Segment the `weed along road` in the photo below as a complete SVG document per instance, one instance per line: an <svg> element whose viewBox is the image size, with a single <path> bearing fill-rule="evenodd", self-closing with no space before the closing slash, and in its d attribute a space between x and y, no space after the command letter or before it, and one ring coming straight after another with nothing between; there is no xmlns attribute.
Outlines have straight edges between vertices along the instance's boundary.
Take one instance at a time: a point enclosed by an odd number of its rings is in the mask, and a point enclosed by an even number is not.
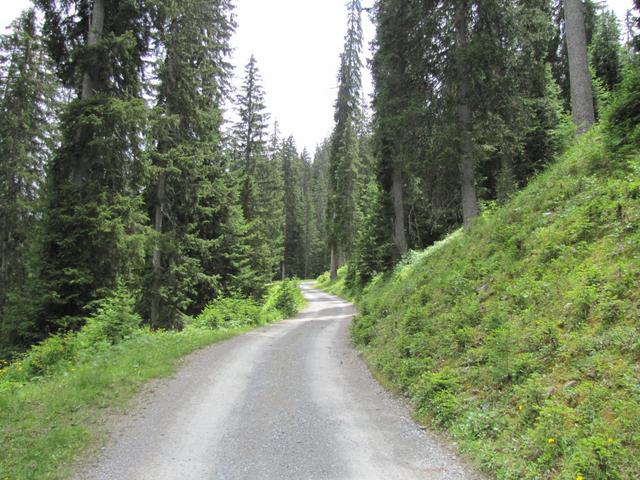
<svg viewBox="0 0 640 480"><path fill-rule="evenodd" d="M165 480L360 479L364 480L457 479L480 479L433 436L422 430L411 419L405 406L379 386L349 343L349 326L355 310L351 304L302 284L309 307L293 319L265 327L192 354L172 379L151 383L134 403L129 414L115 421L106 447L77 474L77 480Z"/></svg>

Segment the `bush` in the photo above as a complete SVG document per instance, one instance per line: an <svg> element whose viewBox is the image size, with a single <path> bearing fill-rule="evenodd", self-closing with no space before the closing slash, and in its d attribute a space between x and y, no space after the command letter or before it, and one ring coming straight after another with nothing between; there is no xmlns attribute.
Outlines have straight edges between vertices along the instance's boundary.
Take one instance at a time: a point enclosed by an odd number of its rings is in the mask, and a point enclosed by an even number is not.
<svg viewBox="0 0 640 480"><path fill-rule="evenodd" d="M141 317L135 312L134 307L135 301L129 293L124 287L119 287L113 295L101 301L95 314L88 319L85 325L80 331L78 336L80 341L85 348L103 342L110 344L115 344L130 336L139 328L142 321Z"/></svg>
<svg viewBox="0 0 640 480"><path fill-rule="evenodd" d="M618 149L624 146L636 148L640 140L640 59L635 59L627 68L623 81L619 88L616 92L611 106L605 114L606 124L610 135L608 141L610 146L614 149Z"/></svg>
<svg viewBox="0 0 640 480"><path fill-rule="evenodd" d="M200 315L195 318L193 325L197 327L214 329L221 328L232 328L255 325L262 323L261 307L252 300L244 298L220 298L208 304Z"/></svg>
<svg viewBox="0 0 640 480"><path fill-rule="evenodd" d="M75 342L75 335L72 334L68 335L53 335L42 342L32 347L24 358L21 369L15 372L26 379L49 375L58 368L62 364L74 360L77 354L77 342Z"/></svg>
<svg viewBox="0 0 640 480"><path fill-rule="evenodd" d="M316 280L316 283L321 286L326 284L330 282L330 276L329 272L325 272L319 276Z"/></svg>
<svg viewBox="0 0 640 480"><path fill-rule="evenodd" d="M459 409L459 381L454 371L448 368L444 368L438 372L433 372L427 371L422 374L412 389L412 399L417 408L417 412L421 415L429 415L437 425L443 426L447 426L457 417Z"/></svg>
<svg viewBox="0 0 640 480"><path fill-rule="evenodd" d="M280 284L276 296L275 307L286 317L288 317L296 314L303 301L300 291L297 284L298 283L291 280L286 280Z"/></svg>
<svg viewBox="0 0 640 480"><path fill-rule="evenodd" d="M191 321L190 325L197 328L217 329L222 328L233 328L259 325L268 323L292 316L300 309L304 302L301 292L296 281L292 280L272 284L268 289L266 297L262 305L251 299L240 297L219 298L207 305L201 314Z"/></svg>
<svg viewBox="0 0 640 480"><path fill-rule="evenodd" d="M281 313L281 318L286 318L296 314L304 303L304 299L298 285L297 281L288 279L272 285L268 292L265 302L265 310L274 309Z"/></svg>

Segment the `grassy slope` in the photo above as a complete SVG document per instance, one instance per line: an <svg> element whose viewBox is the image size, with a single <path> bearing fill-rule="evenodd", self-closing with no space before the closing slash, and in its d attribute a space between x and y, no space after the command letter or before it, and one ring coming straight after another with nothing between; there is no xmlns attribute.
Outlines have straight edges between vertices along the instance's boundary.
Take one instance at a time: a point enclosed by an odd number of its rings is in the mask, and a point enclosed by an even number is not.
<svg viewBox="0 0 640 480"><path fill-rule="evenodd" d="M21 378L20 370L26 370L26 362L18 362L0 371L0 480L34 480L70 478L74 461L81 458L105 440L102 425L105 420L105 413L122 410L147 380L169 376L176 370L179 359L195 350L245 332L255 327L255 322L249 326L215 329L191 327L181 332L154 332L139 330L127 340L112 346L107 345L81 353L79 358L53 366L52 375L15 382L6 378L11 376ZM295 308L288 304L286 313L269 313L268 320L276 320L287 316ZM292 301L298 309L303 308L304 300L298 290ZM279 307L275 298L269 297L266 307L270 309Z"/></svg>
<svg viewBox="0 0 640 480"><path fill-rule="evenodd" d="M376 278L359 299L360 313L353 329L354 338L363 348L372 366L413 400L418 418L450 432L470 457L498 479L640 479L640 155L615 160L605 151L601 132L597 129L583 137L557 164L550 168L506 206L484 216L468 234L458 232L440 244L414 256L385 278Z"/></svg>

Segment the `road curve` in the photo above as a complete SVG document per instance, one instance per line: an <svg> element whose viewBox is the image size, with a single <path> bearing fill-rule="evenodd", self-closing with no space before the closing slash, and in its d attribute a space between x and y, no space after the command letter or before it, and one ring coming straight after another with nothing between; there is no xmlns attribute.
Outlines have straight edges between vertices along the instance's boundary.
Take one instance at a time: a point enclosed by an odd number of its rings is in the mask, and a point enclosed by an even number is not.
<svg viewBox="0 0 640 480"><path fill-rule="evenodd" d="M405 406L379 386L349 343L349 327L354 311L353 305L303 284L309 307L293 319L268 326L202 350L190 356L174 378L152 383L133 405L130 412L113 425L110 441L94 461L85 465L75 478L79 480L325 480L409 480L413 479L476 480L481 478L463 463L434 436L422 430L411 419Z"/></svg>

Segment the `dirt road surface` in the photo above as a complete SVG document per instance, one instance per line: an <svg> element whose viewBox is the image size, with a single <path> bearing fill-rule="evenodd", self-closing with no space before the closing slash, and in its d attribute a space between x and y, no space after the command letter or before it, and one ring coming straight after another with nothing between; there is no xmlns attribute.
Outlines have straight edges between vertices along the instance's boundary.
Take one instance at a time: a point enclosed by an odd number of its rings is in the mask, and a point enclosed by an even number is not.
<svg viewBox="0 0 640 480"><path fill-rule="evenodd" d="M350 344L349 326L355 310L351 304L302 284L309 307L293 319L267 326L225 342L214 345L191 355L173 378L151 383L133 404L129 413L114 423L108 445L78 473L76 480L344 480L410 480L414 479L473 480L481 478L456 457L440 440L415 424L404 404L379 386Z"/></svg>

